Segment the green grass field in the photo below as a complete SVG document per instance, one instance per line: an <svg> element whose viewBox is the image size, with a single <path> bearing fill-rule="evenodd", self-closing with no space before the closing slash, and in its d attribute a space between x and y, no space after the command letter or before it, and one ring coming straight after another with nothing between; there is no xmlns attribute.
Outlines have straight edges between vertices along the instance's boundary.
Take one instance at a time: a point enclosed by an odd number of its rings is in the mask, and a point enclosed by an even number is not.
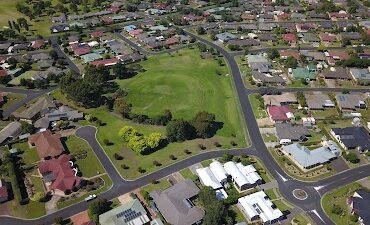
<svg viewBox="0 0 370 225"><path fill-rule="evenodd" d="M10 106L19 101L25 97L25 95L17 93L9 93L9 95L8 93L6 97L6 101L1 107L1 109L4 110L8 109Z"/></svg>
<svg viewBox="0 0 370 225"><path fill-rule="evenodd" d="M20 82L22 78L27 79L31 79L32 76L36 74L36 71L32 70L28 71L26 71L26 72L22 74L17 77L14 77L9 83L9 84L16 85L20 85Z"/></svg>
<svg viewBox="0 0 370 225"><path fill-rule="evenodd" d="M87 151L86 158L76 159L76 163L80 172L81 172L83 177L87 177L88 178L105 172L105 171L97 157L87 142L86 142L82 139L78 137L73 135L74 136L69 136L65 142L66 145L70 154L77 154L82 151L85 150Z"/></svg>
<svg viewBox="0 0 370 225"><path fill-rule="evenodd" d="M157 161L166 166L195 154L216 148L213 143L217 141L225 148L232 148L230 141L235 141L239 147L246 146L243 123L241 121L236 98L232 90L231 77L216 75L216 70L223 71L223 75L227 73L227 68L219 67L216 61L211 59L207 60L200 59L198 50L182 50L173 57L168 54L149 59L141 64L147 71L127 80L118 81L120 85L130 90L128 97L134 106L134 111L144 113L152 116L163 112L164 109L170 109L175 118L191 118L199 111L204 110L216 114L216 120L224 123L223 128L213 137L209 139L198 139L177 143L172 143L157 151L148 155L140 155L125 147L117 132L124 126L134 126L140 133L147 134L154 132L159 132L165 135L165 127L137 124L122 118L108 111L104 107L99 108L85 109L78 107L70 101L59 91L54 92L53 96L62 102L95 116L107 124L98 128L97 138L120 173L125 177L131 179L144 175L138 172L138 167L142 167L147 173L161 168L153 165L153 161ZM124 160L114 160L114 152L123 156ZM103 145L104 138L110 140L114 144L110 146ZM199 142L208 148L202 151L198 146ZM177 160L169 160L170 155L176 156ZM184 149L190 150L191 154L185 154ZM81 125L89 125L87 121L82 121ZM122 169L122 164L127 165L128 169Z"/></svg>
<svg viewBox="0 0 370 225"><path fill-rule="evenodd" d="M352 225L359 224L354 222L350 221L350 213L347 207L347 203L346 202L349 196L350 197L358 188L359 190L362 186L358 183L353 183L346 186L335 189L335 190L324 195L322 199L322 205L325 212L328 216L335 224L340 225ZM332 208L334 204L339 206L341 207L343 211L342 215L339 215L332 213Z"/></svg>

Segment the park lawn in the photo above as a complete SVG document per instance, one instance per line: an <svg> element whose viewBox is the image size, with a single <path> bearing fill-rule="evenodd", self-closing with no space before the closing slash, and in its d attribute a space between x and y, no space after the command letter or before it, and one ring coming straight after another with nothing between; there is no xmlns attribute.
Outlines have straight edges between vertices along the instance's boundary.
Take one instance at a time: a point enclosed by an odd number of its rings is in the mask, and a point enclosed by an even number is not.
<svg viewBox="0 0 370 225"><path fill-rule="evenodd" d="M260 102L257 98L257 95L259 94L253 94L249 96L250 102L254 113L256 118L260 119L268 117L267 111L263 108L260 107Z"/></svg>
<svg viewBox="0 0 370 225"><path fill-rule="evenodd" d="M193 180L196 175L192 173L192 171L188 168L181 170L180 173L185 179L189 179Z"/></svg>
<svg viewBox="0 0 370 225"><path fill-rule="evenodd" d="M231 76L225 76L229 72L226 66L219 66L216 59L201 59L199 50L195 49L186 49L175 53L158 55L143 62L141 64L145 71L129 79L121 80L116 81L123 88L129 88L129 93L127 97L128 102L133 103L133 112L147 115L152 117L161 114L167 109L171 110L174 118L177 119L181 118L190 119L194 117L197 112L205 111L216 114L216 120L224 123L222 129L217 132L218 136L230 137L232 135L236 135L240 140L244 138L244 134L240 116L238 112L238 106L237 99L233 91ZM217 75L218 71L222 75Z"/></svg>
<svg viewBox="0 0 370 225"><path fill-rule="evenodd" d="M17 93L8 93L6 97L6 101L1 107L2 110L6 110L12 105L17 102L21 100L25 97L25 95Z"/></svg>
<svg viewBox="0 0 370 225"><path fill-rule="evenodd" d="M58 209L61 209L77 203L82 201L88 196L94 194L98 195L101 193L103 193L110 189L112 186L112 182L108 175L102 175L101 177L104 181L104 186L96 190L88 192L80 197L71 200L65 201L61 201L57 202L57 205Z"/></svg>
<svg viewBox="0 0 370 225"><path fill-rule="evenodd" d="M311 223L312 225L312 223L309 218L308 218L306 214L302 213L303 214L299 214L295 216L292 220L296 225L306 225Z"/></svg>
<svg viewBox="0 0 370 225"><path fill-rule="evenodd" d="M93 151L89 145L86 141L74 135L70 135L72 136L68 136L66 141L65 142L66 145L68 150L71 155L77 154L85 149L87 152L86 158L80 159L76 159L76 163L80 172L82 173L82 176L87 178L95 176L102 173L106 173L102 165ZM90 166L93 165L95 166Z"/></svg>
<svg viewBox="0 0 370 225"><path fill-rule="evenodd" d="M141 188L143 190L149 193L152 191L157 190L163 191L164 190L170 187L171 185L171 184L165 177L164 179L158 180L156 184L151 183Z"/></svg>
<svg viewBox="0 0 370 225"><path fill-rule="evenodd" d="M45 203L37 202L30 200L28 204L24 205L20 205L19 203L14 200L12 200L8 208L10 209L10 213L12 216L29 219L37 218L45 215L46 214Z"/></svg>
<svg viewBox="0 0 370 225"><path fill-rule="evenodd" d="M32 76L36 74L36 71L32 70L29 70L18 76L13 78L9 83L9 84L14 85L20 85L20 82L22 78L27 79L31 79Z"/></svg>
<svg viewBox="0 0 370 225"><path fill-rule="evenodd" d="M350 217L350 213L346 202L347 200L354 192L362 187L359 183L355 182L345 186L341 187L330 192L325 194L323 197L321 202L324 210L328 217L337 225L350 225L359 224L357 223L351 222ZM342 215L338 215L331 212L333 205L337 205L341 207L343 211Z"/></svg>
<svg viewBox="0 0 370 225"><path fill-rule="evenodd" d="M101 144L106 139L114 144L103 147L117 169L125 178L133 179L143 175L137 168L142 167L146 173L152 172L158 169L152 162L157 161L162 164L162 168L176 162L168 157L173 154L178 160L215 148L214 142L220 143L224 149L233 148L230 141L235 141L238 147L246 146L244 127L238 109L239 105L233 92L231 77L216 74L216 70L222 71L222 75L227 72L227 67L218 66L217 61L200 59L198 50L188 49L171 54L177 57L172 57L167 54L161 55L143 62L143 66L146 71L130 79L117 81L122 87L130 90L127 98L133 103L133 110L137 113L141 112L150 116L161 114L167 108L172 111L174 118L182 118L190 119L198 112L203 110L216 114L216 120L224 123L223 128L219 130L214 137L207 139L196 139L178 143L171 143L163 148L148 155L140 155L125 147L123 142L118 135L119 130L124 126L133 126L141 133L145 135L156 132L166 135L165 127L134 123L108 111L105 107L86 109L82 108L66 98L59 90L51 94L61 102L81 110L86 114L90 114L100 119L106 125L98 127L97 139ZM116 152L125 158L121 160L113 159ZM81 121L80 125L92 125L86 121ZM206 150L200 150L199 144L205 145ZM185 154L184 149L190 150L191 154ZM128 167L123 170L122 165Z"/></svg>
<svg viewBox="0 0 370 225"><path fill-rule="evenodd" d="M19 142L21 143L17 143L12 146L14 148L16 148L23 152L21 155L23 162L27 165L37 164L36 163L41 160L40 159L38 155L35 147L31 148L29 147L28 142Z"/></svg>

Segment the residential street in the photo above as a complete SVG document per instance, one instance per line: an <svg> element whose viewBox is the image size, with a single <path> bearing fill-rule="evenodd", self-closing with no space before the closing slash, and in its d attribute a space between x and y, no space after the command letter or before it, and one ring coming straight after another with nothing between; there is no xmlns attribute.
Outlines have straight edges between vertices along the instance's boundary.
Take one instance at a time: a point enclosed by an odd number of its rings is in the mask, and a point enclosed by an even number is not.
<svg viewBox="0 0 370 225"><path fill-rule="evenodd" d="M328 178L315 182L305 182L294 179L287 175L270 154L259 132L259 128L252 109L249 99L249 94L255 93L276 92L316 91L331 92L342 92L343 88L272 88L250 89L245 88L239 68L234 58L235 54L230 54L224 49L214 43L199 37L191 33L186 33L199 41L206 44L216 49L224 56L228 63L233 77L235 87L241 106L247 129L250 135L251 142L251 146L247 148L232 150L218 150L202 153L183 160L134 180L126 180L119 174L110 160L96 139L96 128L90 126L81 128L77 131L76 135L86 140L90 145L101 162L113 182L112 188L98 196L98 198L112 199L149 183L153 180L158 180L182 169L205 160L222 156L226 151L236 155L243 153L259 157L278 183L279 189L283 197L288 201L308 213L317 224L334 224L326 215L321 206L321 197L325 193L343 185L356 181L365 177L370 176L370 165L361 166L355 169L348 170ZM34 220L26 220L2 216L0 219L0 224L13 225L17 225L50 224L54 222L54 218L59 217L67 218L77 213L87 209L89 203L81 202L71 206ZM3 87L0 91L6 91L25 94L28 96L12 106L4 112L4 116L8 116L17 109L28 102L48 92L53 89L38 91ZM294 197L292 193L296 189L303 189L309 196L304 200L300 200ZM370 88L363 88L359 89L349 89L350 92L365 92L370 91ZM132 46L134 43L129 45L142 52L146 51L137 46ZM61 51L59 47L54 47L58 52ZM71 68L77 67L70 61L75 66L70 65ZM56 43L55 39L52 43Z"/></svg>

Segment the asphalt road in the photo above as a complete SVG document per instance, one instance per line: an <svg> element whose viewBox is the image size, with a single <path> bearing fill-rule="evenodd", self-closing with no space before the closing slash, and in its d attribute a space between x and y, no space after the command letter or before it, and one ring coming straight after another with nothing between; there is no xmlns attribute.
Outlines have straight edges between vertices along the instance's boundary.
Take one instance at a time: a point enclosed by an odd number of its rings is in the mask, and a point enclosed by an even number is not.
<svg viewBox="0 0 370 225"><path fill-rule="evenodd" d="M76 65L76 64L72 62L70 58L64 52L60 47L60 45L58 43L58 37L54 36L53 36L49 38L51 41L52 48L56 51L59 57L64 59L68 64L68 67L73 71L78 74L80 74L80 70L79 69Z"/></svg>
<svg viewBox="0 0 370 225"><path fill-rule="evenodd" d="M214 158L222 156L225 152L229 152L235 155L239 155L243 153L259 157L263 162L267 169L278 182L279 189L285 199L308 213L317 224L334 224L325 214L321 206L321 196L325 193L338 187L366 177L370 175L370 165L368 165L349 170L328 178L315 182L305 182L293 179L286 174L276 162L271 155L265 145L259 130L248 96L249 94L258 92L275 91L288 92L313 90L330 91L341 91L344 89L316 88L318 89L306 88L266 88L258 90L249 90L244 87L241 74L233 55L228 53L226 50L205 39L198 37L194 34L188 33L199 41L211 46L216 49L226 58L232 73L234 83L246 123L248 132L254 135L250 135L252 145L248 148L229 150L217 150L195 155L186 159L134 180L125 180L117 171L97 141L95 136L96 130L94 127L83 127L78 130L76 134L88 142L108 173L113 182L113 186L107 191L99 195L98 198L112 199L118 196L150 183L151 181L160 179L189 166L207 159ZM18 225L49 224L53 223L55 218L60 216L66 218L87 209L89 203L81 202L53 213L34 220L25 220L11 217L1 216L0 220L0 224L13 225ZM20 89L0 88L0 90L17 92L26 94L28 96L23 101L7 111L8 114L34 98L47 92L47 90L41 91L35 91ZM299 200L294 197L292 193L296 189L303 189L309 196L304 200ZM365 92L370 91L370 89L350 89L351 92Z"/></svg>

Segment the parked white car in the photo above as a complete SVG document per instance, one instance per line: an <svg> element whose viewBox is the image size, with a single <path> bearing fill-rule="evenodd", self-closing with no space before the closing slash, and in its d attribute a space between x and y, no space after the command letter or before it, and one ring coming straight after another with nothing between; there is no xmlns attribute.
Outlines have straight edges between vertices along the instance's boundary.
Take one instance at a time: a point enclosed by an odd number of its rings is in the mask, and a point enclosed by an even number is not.
<svg viewBox="0 0 370 225"><path fill-rule="evenodd" d="M86 203L88 201L90 201L96 198L97 196L95 194L91 194L93 195L89 195L88 197L85 198Z"/></svg>

